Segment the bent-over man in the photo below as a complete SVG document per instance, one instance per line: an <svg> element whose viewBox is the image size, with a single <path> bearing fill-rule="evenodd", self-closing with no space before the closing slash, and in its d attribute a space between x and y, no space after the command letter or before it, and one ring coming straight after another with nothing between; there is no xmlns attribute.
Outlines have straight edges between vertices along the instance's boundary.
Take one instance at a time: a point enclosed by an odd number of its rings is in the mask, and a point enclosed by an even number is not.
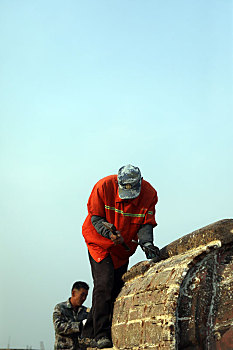
<svg viewBox="0 0 233 350"><path fill-rule="evenodd" d="M87 204L88 210L88 215L82 227L82 232L86 242L88 250L94 284L92 300L92 308L85 326L82 333L82 337L90 340L95 339L97 348L106 348L112 347L111 336L111 324L113 304L123 284L122 276L127 270L129 258L135 251L138 245L131 240L139 241L148 258L159 258L159 249L153 245L153 228L157 225L155 219L155 206L158 200L156 190L146 181L142 177L139 168L131 165L127 165L120 168L117 175L111 175L104 178L97 182L92 191ZM112 231L106 226L106 222L114 225L117 231Z"/></svg>

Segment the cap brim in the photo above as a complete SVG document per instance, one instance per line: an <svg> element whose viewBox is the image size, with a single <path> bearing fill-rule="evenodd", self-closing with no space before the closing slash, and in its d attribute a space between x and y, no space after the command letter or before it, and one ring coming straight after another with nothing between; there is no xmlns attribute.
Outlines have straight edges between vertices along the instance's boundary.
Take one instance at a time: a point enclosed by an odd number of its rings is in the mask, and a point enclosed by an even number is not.
<svg viewBox="0 0 233 350"><path fill-rule="evenodd" d="M141 189L141 183L139 183L131 189L127 189L123 188L120 184L118 187L118 189L119 197L122 199L133 199L139 196Z"/></svg>

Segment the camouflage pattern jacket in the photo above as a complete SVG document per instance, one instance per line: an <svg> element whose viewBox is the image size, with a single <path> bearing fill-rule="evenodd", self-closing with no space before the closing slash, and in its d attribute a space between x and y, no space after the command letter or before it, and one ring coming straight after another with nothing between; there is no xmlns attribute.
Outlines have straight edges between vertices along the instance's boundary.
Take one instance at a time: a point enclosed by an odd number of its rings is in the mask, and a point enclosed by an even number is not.
<svg viewBox="0 0 233 350"><path fill-rule="evenodd" d="M55 330L55 342L54 349L57 350L65 349L70 350L79 350L78 343L78 336L80 335L82 328L82 320L86 319L90 310L84 306L81 306L76 310L71 306L70 299L69 300L58 304L55 306L53 314L53 322Z"/></svg>

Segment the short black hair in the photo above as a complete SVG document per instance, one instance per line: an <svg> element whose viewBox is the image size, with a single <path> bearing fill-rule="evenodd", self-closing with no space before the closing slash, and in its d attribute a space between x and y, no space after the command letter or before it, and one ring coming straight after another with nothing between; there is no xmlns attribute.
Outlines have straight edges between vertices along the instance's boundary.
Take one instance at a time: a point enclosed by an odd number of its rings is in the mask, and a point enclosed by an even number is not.
<svg viewBox="0 0 233 350"><path fill-rule="evenodd" d="M79 290L79 289L83 288L87 290L89 290L89 285L85 282L81 281L77 281L73 284L71 292L75 289Z"/></svg>

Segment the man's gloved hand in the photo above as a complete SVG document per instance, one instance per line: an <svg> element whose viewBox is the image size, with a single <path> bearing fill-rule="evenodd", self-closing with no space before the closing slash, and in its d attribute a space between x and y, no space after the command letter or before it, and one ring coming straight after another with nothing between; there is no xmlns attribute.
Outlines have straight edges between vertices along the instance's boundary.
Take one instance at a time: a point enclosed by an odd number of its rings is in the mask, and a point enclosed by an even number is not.
<svg viewBox="0 0 233 350"><path fill-rule="evenodd" d="M110 238L114 243L115 245L120 244L121 244L125 241L124 240L119 231L114 232L117 234L110 233Z"/></svg>
<svg viewBox="0 0 233 350"><path fill-rule="evenodd" d="M147 259L153 259L155 262L160 260L160 252L159 248L153 245L152 243L148 242L143 244L143 249L146 255Z"/></svg>

